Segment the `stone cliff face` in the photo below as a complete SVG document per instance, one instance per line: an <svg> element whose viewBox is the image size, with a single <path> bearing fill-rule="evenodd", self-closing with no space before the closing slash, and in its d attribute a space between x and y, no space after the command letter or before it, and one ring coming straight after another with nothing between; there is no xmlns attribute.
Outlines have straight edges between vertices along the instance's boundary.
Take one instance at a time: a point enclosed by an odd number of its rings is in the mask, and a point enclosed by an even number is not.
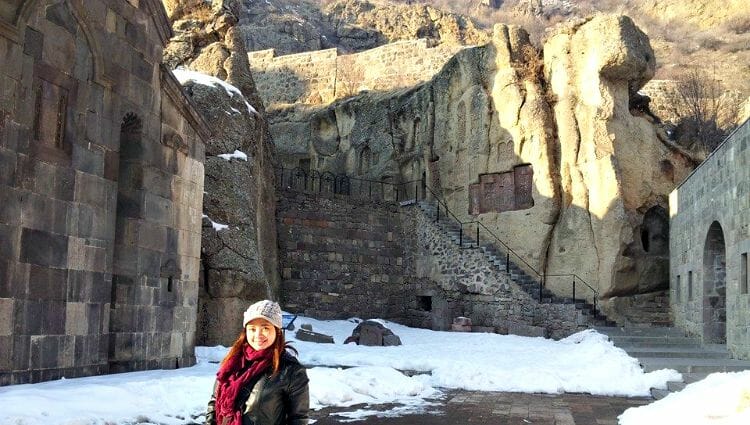
<svg viewBox="0 0 750 425"><path fill-rule="evenodd" d="M690 160L661 143L650 120L630 108L637 90L654 75L655 63L654 55L646 36L626 17L598 17L564 29L549 38L545 46L545 77L555 98L554 116L557 123L560 154L560 185L565 196L549 249L548 270L577 270L597 283L603 296L608 296L647 292L668 287L668 242L667 195L691 169Z"/></svg>
<svg viewBox="0 0 750 425"><path fill-rule="evenodd" d="M236 337L236 328L228 327L224 323L240 323L242 313L248 304L262 298L279 299L279 283L275 217L276 207L273 166L275 153L261 102L251 75L244 45L235 27L237 21L233 12L238 5L234 1L214 2L211 9L204 2L176 1L165 3L172 19L176 19L174 26L175 35L165 52L165 63L218 78L208 84L199 77L185 77L183 85L213 128L214 136L206 145L204 212L201 261L202 273L198 318L197 343L205 345L230 344ZM247 161L238 158L224 159L219 155L232 154L236 149L247 155ZM229 227L218 230L210 221ZM221 80L232 85L222 87Z"/></svg>
<svg viewBox="0 0 750 425"><path fill-rule="evenodd" d="M625 16L598 16L570 24L550 36L541 53L533 49L523 29L497 24L491 44L460 51L431 81L409 90L369 93L306 112L280 113L273 118L271 133L283 130L287 138L306 141L295 153L307 152L309 162L323 169L380 180L405 181L426 177L427 184L447 200L451 210L464 220L479 219L539 271L550 275L574 273L592 285L602 297L653 291L668 285L667 218L667 194L692 168L688 157L660 141L650 117L630 108L638 90L654 73L654 56L646 36ZM546 284L560 294L570 294L570 279L549 277ZM577 296L593 296L579 286Z"/></svg>
<svg viewBox="0 0 750 425"><path fill-rule="evenodd" d="M255 1L221 0L207 4L201 0L163 0L177 29L188 18L203 14L207 11L225 9L236 21L236 29L248 52L274 48L279 55L331 48L338 48L342 54L370 49L389 43L401 40L427 39L431 45L444 44L472 45L485 43L489 38L487 32L474 26L470 19L425 5L381 5L359 0L336 0L328 2L321 2L306 0L271 0Z"/></svg>

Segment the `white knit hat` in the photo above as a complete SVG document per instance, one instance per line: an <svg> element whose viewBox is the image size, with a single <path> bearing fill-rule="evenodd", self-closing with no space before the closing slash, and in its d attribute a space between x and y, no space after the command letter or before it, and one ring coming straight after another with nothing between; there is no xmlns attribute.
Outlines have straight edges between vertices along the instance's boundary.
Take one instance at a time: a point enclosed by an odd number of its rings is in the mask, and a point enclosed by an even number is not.
<svg viewBox="0 0 750 425"><path fill-rule="evenodd" d="M251 305L243 314L243 328L249 322L257 318L263 318L278 328L282 328L282 314L281 309L278 303L268 300L262 300Z"/></svg>

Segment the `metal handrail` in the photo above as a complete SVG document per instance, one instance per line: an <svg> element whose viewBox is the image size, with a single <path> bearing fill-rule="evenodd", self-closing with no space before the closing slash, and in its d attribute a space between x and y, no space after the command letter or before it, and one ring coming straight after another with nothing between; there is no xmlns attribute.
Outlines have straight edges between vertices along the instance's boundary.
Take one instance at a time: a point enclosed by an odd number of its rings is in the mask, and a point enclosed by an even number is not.
<svg viewBox="0 0 750 425"><path fill-rule="evenodd" d="M477 220L463 222L449 209L446 201L430 187L426 183L424 179L418 179L399 183L395 183L350 177L343 174L335 175L331 172L321 173L315 170L307 171L299 167L289 169L282 167L274 167L281 172L281 180L276 182L283 187L285 170L290 173L290 178L304 178L304 190L310 190L314 192L315 180L318 180L318 193L323 191L324 174L328 183L333 182L333 193L351 196L352 182L359 182L360 191L365 183L368 189L368 197L372 199L372 184L380 185L380 195L385 198L385 187L391 187L396 202L400 201L400 188L405 186L404 193L408 193L408 186L414 184L414 200L419 199L421 184L423 199L427 198L428 191L437 202L436 221L440 222L441 205L445 216L455 221L459 226L459 246L463 247L463 230L464 226L476 225L476 239L474 247L478 248L480 244L480 227L484 229L484 234L488 235L505 249L506 257L506 272L510 272L510 262L511 254L523 264L527 270L536 275L539 282L539 301L542 301L542 290L548 277L572 277L572 298L575 303L576 281L582 283L594 294L593 303L594 310L596 311L599 292L575 273L559 274L552 274L540 273L482 222ZM310 178L310 188L308 189L308 174ZM342 191L345 186L346 192Z"/></svg>
<svg viewBox="0 0 750 425"><path fill-rule="evenodd" d="M289 188L301 189L319 193L331 193L343 195L352 195L352 190L357 186L360 195L365 190L369 199L379 195L384 200L387 194L391 192L396 202L400 201L400 194L410 192L401 188L415 183L415 200L418 196L419 186L423 181L420 179L397 183L351 177L344 174L334 174L330 172L320 172L316 170L306 170L300 167L288 168L280 167L274 167L278 175L276 182L277 187L285 188L285 182L289 181Z"/></svg>
<svg viewBox="0 0 750 425"><path fill-rule="evenodd" d="M425 184L423 187L433 195L438 205L436 221L440 221L440 205L442 204L445 215L453 218L460 226L459 241L459 245L463 248L463 243L462 239L463 233L463 226L475 224L477 227L477 236L476 247L479 247L479 227L481 226L487 234L488 234L506 250L506 271L509 271L510 255L512 254L519 260L532 272L538 277L539 283L539 298L541 303L542 297L542 289L547 277L570 277L573 279L572 288L572 298L575 303L576 279L582 283L592 291L594 295L593 300L593 305L595 312L597 307L597 300L599 297L599 292L595 289L583 279L575 273L561 274L543 274L539 272L502 240L481 221L474 220L465 222L461 220L453 213L449 209L446 202L431 188Z"/></svg>

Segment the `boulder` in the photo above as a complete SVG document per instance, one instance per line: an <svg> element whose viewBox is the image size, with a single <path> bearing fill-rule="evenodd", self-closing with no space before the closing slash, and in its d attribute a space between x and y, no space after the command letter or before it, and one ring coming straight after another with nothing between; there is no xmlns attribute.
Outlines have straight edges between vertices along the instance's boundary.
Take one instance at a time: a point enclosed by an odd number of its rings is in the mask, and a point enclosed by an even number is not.
<svg viewBox="0 0 750 425"><path fill-rule="evenodd" d="M368 320L362 322L355 327L351 336L346 339L344 343L354 342L359 345L372 346L394 346L401 345L401 339L389 329L381 323L376 321Z"/></svg>

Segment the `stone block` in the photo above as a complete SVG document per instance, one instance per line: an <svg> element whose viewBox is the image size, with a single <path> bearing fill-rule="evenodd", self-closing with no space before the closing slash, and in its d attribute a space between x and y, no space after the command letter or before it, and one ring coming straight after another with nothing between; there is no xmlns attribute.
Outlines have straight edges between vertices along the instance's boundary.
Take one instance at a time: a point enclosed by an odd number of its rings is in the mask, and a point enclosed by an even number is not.
<svg viewBox="0 0 750 425"><path fill-rule="evenodd" d="M0 334L0 371L8 371L13 369L12 361L13 353L13 336L9 335L4 335ZM8 383L4 384L0 381L0 385L8 385Z"/></svg>
<svg viewBox="0 0 750 425"><path fill-rule="evenodd" d="M118 180L120 161L119 153L115 151L109 150L105 150L104 154L103 175L104 178L111 181L116 181Z"/></svg>
<svg viewBox="0 0 750 425"><path fill-rule="evenodd" d="M65 325L65 335L84 335L88 333L87 306L85 303L77 302L69 302L66 304Z"/></svg>
<svg viewBox="0 0 750 425"><path fill-rule="evenodd" d="M400 339L401 338L394 334L390 334L392 335L384 335L383 338L382 345L385 346L398 346L402 345L402 343Z"/></svg>
<svg viewBox="0 0 750 425"><path fill-rule="evenodd" d="M139 231L138 246L155 251L166 252L167 238L167 227L149 222L141 222Z"/></svg>
<svg viewBox="0 0 750 425"><path fill-rule="evenodd" d="M32 264L29 267L28 299L51 300L55 300L62 301L66 300L67 292L68 269L51 268Z"/></svg>
<svg viewBox="0 0 750 425"><path fill-rule="evenodd" d="M74 144L72 150L72 164L75 170L85 173L100 177L104 177L104 153L100 150L95 150L88 147L77 144ZM89 123L87 126L87 132L90 132L89 128L98 127L98 125L94 123ZM92 140L99 140L97 138Z"/></svg>
<svg viewBox="0 0 750 425"><path fill-rule="evenodd" d="M59 337L59 342L57 363L59 368L69 368L75 366L76 359L75 354L75 336L67 336ZM63 369L59 371L64 372Z"/></svg>
<svg viewBox="0 0 750 425"><path fill-rule="evenodd" d="M8 336L13 334L14 320L15 314L15 300L8 298L0 298L0 336Z"/></svg>
<svg viewBox="0 0 750 425"><path fill-rule="evenodd" d="M68 237L62 235L50 233L45 231L23 228L21 234L20 259L22 262L58 268L65 268L67 264ZM0 228L0 239L2 239L2 232Z"/></svg>
<svg viewBox="0 0 750 425"><path fill-rule="evenodd" d="M67 225L67 213L68 203L33 193L25 193L21 198L21 224L26 227L59 234L65 234Z"/></svg>
<svg viewBox="0 0 750 425"><path fill-rule="evenodd" d="M109 185L105 179L94 175L82 172L76 172L75 179L75 191L74 200L78 202L89 204L89 205L101 208L106 208L107 193L109 189Z"/></svg>
<svg viewBox="0 0 750 425"><path fill-rule="evenodd" d="M173 208L174 210L173 202L170 200L146 191L144 197L145 209L145 213L149 220L157 224L164 226L171 226L173 222Z"/></svg>
<svg viewBox="0 0 750 425"><path fill-rule="evenodd" d="M17 154L11 150L0 148L0 186L14 187L16 184L16 168Z"/></svg>
<svg viewBox="0 0 750 425"><path fill-rule="evenodd" d="M91 237L102 240L113 241L115 238L115 217L117 201L116 198L116 192L112 192L111 198L107 202L110 208L92 208L93 216L91 233Z"/></svg>
<svg viewBox="0 0 750 425"><path fill-rule="evenodd" d="M19 225L21 222L21 215L22 207L21 192L11 187L4 186L0 184L0 205L3 205L0 209L0 224L13 225Z"/></svg>
<svg viewBox="0 0 750 425"><path fill-rule="evenodd" d="M30 358L29 353L31 336L27 335L20 335L16 332L13 337L12 368L15 370L25 370L29 368Z"/></svg>
<svg viewBox="0 0 750 425"><path fill-rule="evenodd" d="M151 278L160 278L161 264L162 257L161 252L157 251L140 248L138 251L138 276L145 276Z"/></svg>
<svg viewBox="0 0 750 425"><path fill-rule="evenodd" d="M332 336L326 335L301 328L296 331L295 336L298 340L303 341L319 343L329 343L333 344L334 340Z"/></svg>
<svg viewBox="0 0 750 425"><path fill-rule="evenodd" d="M66 233L72 236L83 238L87 238L92 236L93 220L93 209L88 205L77 203L71 203L67 216Z"/></svg>
<svg viewBox="0 0 750 425"><path fill-rule="evenodd" d="M9 226L4 224L0 224L0 258L10 260L16 260L18 257L20 242L18 238L19 234L18 228L14 226Z"/></svg>
<svg viewBox="0 0 750 425"><path fill-rule="evenodd" d="M138 272L138 262L139 250L137 247L129 245L121 245L115 245L114 252L113 273L117 275L136 275Z"/></svg>
<svg viewBox="0 0 750 425"><path fill-rule="evenodd" d="M24 32L24 44L23 53L31 57L36 61L41 61L42 59L43 44L44 40L44 35L28 26Z"/></svg>
<svg viewBox="0 0 750 425"><path fill-rule="evenodd" d="M508 322L508 334L523 336L534 337L546 337L547 335L546 329L544 327L536 326L513 322Z"/></svg>
<svg viewBox="0 0 750 425"><path fill-rule="evenodd" d="M16 263L6 258L0 257L0 298L14 298L22 295L25 290L26 281L20 282L16 280ZM22 285L24 289L20 292L17 288Z"/></svg>

